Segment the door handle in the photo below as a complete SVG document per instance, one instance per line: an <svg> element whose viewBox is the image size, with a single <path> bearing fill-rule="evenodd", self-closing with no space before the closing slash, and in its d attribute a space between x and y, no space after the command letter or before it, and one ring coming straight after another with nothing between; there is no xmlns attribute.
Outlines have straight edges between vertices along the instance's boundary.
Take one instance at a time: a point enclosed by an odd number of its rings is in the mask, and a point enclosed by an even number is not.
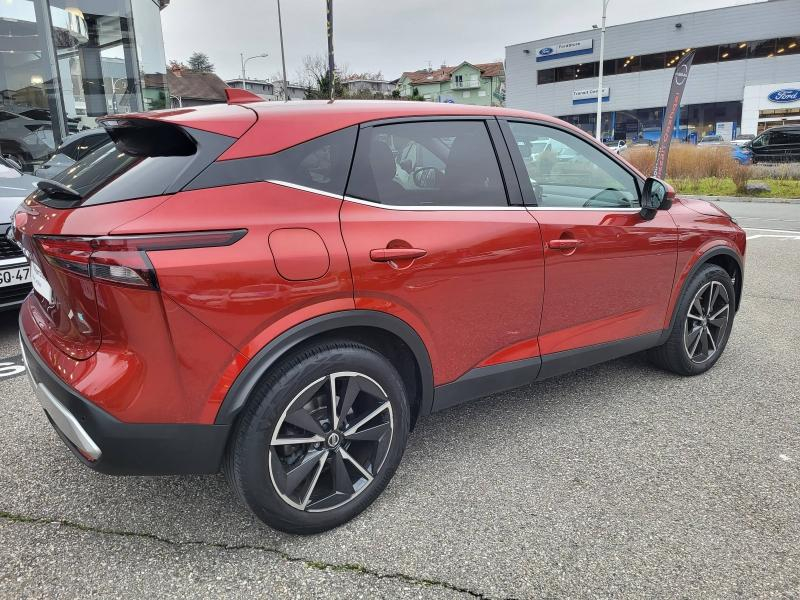
<svg viewBox="0 0 800 600"><path fill-rule="evenodd" d="M583 241L576 239L557 239L548 241L548 247L552 249L557 249L561 250L570 249L574 249L581 245Z"/></svg>
<svg viewBox="0 0 800 600"><path fill-rule="evenodd" d="M411 260L423 257L427 254L426 250L414 248L383 248L379 249L374 249L370 251L370 259L375 262L388 262L398 260Z"/></svg>

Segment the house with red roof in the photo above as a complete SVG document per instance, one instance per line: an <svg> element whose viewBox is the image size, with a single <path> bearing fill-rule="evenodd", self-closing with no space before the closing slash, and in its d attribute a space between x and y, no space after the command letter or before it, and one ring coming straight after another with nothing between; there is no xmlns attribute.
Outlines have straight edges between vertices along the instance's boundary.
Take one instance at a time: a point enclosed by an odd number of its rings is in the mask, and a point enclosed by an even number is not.
<svg viewBox="0 0 800 600"><path fill-rule="evenodd" d="M443 65L437 69L425 69L403 73L398 82L398 88L401 98L440 102L448 102L464 104L488 106L503 106L505 101L505 74L503 62L475 64L464 61L456 66Z"/></svg>

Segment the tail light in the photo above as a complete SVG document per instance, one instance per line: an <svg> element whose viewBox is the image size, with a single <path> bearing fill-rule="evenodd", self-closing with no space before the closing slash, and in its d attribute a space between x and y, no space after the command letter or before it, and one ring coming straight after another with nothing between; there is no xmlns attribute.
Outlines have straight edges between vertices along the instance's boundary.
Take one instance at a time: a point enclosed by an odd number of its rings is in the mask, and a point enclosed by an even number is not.
<svg viewBox="0 0 800 600"><path fill-rule="evenodd" d="M33 236L42 255L53 266L93 280L140 288L158 289L156 274L146 252L150 251L229 246L238 241L247 233L246 229L128 236L80 237L54 236Z"/></svg>

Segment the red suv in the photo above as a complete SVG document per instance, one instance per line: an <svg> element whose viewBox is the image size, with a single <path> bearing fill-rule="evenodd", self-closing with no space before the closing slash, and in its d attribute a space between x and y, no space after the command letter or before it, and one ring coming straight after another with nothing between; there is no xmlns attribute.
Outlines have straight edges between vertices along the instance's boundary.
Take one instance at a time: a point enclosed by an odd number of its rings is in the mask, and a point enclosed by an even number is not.
<svg viewBox="0 0 800 600"><path fill-rule="evenodd" d="M583 132L555 118L515 110L412 102L254 102L245 94L232 92L229 104L106 118L103 123L112 139L30 195L14 214L14 236L32 262L34 290L20 310L21 343L38 398L62 439L89 468L115 474L225 473L242 501L262 520L280 530L307 534L340 525L366 508L384 489L399 463L416 419L469 400L646 349L657 365L683 375L701 374L720 359L741 297L745 234L726 213L710 203L676 198L668 184L645 177Z"/></svg>

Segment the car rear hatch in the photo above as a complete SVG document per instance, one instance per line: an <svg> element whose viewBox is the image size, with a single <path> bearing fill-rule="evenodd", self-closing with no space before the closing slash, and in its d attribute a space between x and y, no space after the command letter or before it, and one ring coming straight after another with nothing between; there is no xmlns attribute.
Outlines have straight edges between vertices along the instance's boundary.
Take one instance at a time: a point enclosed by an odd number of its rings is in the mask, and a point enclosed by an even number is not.
<svg viewBox="0 0 800 600"><path fill-rule="evenodd" d="M29 305L33 317L45 335L59 350L75 360L87 359L97 352L103 339L103 302L100 286L122 286L144 289L158 288L146 252L148 248L137 240L109 235L116 227L139 217L162 203L168 195L179 191L229 147L237 138L159 119L128 116L103 120L113 142L102 145L53 179L39 182L37 190L27 197L14 216L15 238L31 261L34 293ZM146 241L157 246L161 241L150 236ZM130 295L132 303L137 295Z"/></svg>

